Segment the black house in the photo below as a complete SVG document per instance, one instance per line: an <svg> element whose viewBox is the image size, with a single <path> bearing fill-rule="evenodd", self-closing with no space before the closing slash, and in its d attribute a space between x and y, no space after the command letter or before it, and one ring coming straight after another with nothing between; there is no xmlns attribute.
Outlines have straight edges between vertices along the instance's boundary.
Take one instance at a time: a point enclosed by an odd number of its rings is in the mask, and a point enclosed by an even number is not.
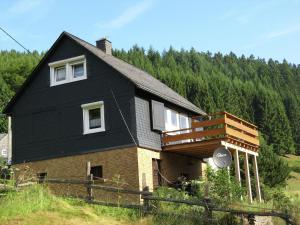
<svg viewBox="0 0 300 225"><path fill-rule="evenodd" d="M22 168L27 165L36 173L44 176L64 178L73 177L84 177L86 173L86 163L91 162L91 172L97 177L103 177L109 179L118 174L132 187L141 189L146 186L153 187L162 183L161 174L164 174L165 182L174 182L181 176L191 179L201 176L203 159L211 156L212 149L222 144L225 139L218 139L214 142L203 142L205 135L216 135L210 131L202 130L206 123L199 125L206 113L149 74L113 56L111 43L106 39L102 39L96 42L96 46L92 45L69 33L63 32L37 66L16 95L5 108L4 113L11 117L12 125L12 162L15 167ZM164 151L165 146L170 147Z"/></svg>

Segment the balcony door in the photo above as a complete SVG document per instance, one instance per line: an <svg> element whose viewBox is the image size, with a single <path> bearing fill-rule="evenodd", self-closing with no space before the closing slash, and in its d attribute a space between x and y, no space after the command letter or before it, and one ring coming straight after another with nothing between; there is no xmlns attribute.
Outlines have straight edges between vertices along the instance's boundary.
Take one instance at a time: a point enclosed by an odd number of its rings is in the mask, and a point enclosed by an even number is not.
<svg viewBox="0 0 300 225"><path fill-rule="evenodd" d="M165 108L165 130L167 131L171 131L183 129L191 127L190 126L190 120L188 116L184 114L182 114L168 108ZM168 134L173 135L189 132L187 131L177 131L179 132L174 132ZM179 143L187 142L190 140L183 140L185 141L180 141ZM172 144L176 144L175 142Z"/></svg>

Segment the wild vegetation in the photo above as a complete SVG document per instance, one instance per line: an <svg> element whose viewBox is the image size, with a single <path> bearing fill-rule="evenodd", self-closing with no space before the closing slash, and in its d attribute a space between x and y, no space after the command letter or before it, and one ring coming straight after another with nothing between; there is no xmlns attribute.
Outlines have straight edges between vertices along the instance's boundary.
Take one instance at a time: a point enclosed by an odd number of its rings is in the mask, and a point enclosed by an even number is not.
<svg viewBox="0 0 300 225"><path fill-rule="evenodd" d="M211 218L206 216L203 206L195 206L178 203L162 202L154 200L149 202L150 208L146 215L142 209L127 209L119 207L112 207L89 204L83 200L74 198L53 195L47 187L47 184L32 184L31 186L20 188L22 189L5 189L0 192L0 224L39 224L43 221L43 224L126 224L163 225L202 224L206 217L210 219L209 224L241 224L241 221L245 218L228 213L220 212L214 212ZM183 181L181 186L176 189L168 187L161 187L154 192L154 196L182 200L188 200L194 202L203 201L204 196L209 198L212 203L223 209L233 209L247 211L266 211L266 208L273 211L287 213L295 220L299 222L300 202L300 198L289 198L279 189L262 188L265 202L260 204L256 203L249 205L247 201L247 197L244 188L239 187L234 178L228 173L227 169L223 169L216 171L208 168L206 178L187 182ZM276 224L285 224L283 220L278 218L273 218Z"/></svg>

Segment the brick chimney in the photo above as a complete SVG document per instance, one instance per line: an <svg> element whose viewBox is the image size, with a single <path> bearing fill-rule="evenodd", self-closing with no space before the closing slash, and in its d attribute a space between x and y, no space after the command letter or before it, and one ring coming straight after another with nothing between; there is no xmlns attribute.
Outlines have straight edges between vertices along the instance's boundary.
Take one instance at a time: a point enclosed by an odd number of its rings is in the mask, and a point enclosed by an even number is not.
<svg viewBox="0 0 300 225"><path fill-rule="evenodd" d="M112 55L112 45L110 41L106 38L101 38L101 39L96 41L96 47L100 49L106 53L106 54L111 55Z"/></svg>

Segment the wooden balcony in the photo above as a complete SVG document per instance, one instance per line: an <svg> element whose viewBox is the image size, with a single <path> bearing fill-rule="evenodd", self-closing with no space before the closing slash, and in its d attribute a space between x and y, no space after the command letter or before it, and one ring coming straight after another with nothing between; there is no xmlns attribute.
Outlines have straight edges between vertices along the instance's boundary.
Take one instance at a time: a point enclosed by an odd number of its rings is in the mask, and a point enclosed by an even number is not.
<svg viewBox="0 0 300 225"><path fill-rule="evenodd" d="M246 151L257 152L259 147L258 131L256 126L229 113L225 112L220 112L205 118L206 117L192 117L191 128L184 129L164 132L162 134L162 145L163 151L175 152L176 153L188 155L200 158L211 157L215 149L221 146L225 143L231 146L238 147Z"/></svg>

